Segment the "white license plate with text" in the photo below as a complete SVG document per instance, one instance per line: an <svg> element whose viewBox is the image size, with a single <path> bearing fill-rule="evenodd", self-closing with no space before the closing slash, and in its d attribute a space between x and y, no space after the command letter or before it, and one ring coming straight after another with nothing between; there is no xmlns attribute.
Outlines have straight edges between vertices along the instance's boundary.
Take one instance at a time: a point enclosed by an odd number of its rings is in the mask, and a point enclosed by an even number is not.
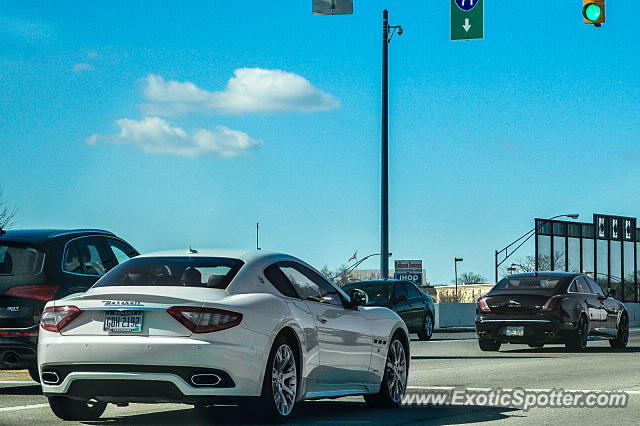
<svg viewBox="0 0 640 426"><path fill-rule="evenodd" d="M142 331L143 311L106 311L105 314L103 330L109 332L118 332L139 333Z"/></svg>
<svg viewBox="0 0 640 426"><path fill-rule="evenodd" d="M507 326L505 330L505 335L508 336L515 336L519 337L524 336L524 326Z"/></svg>

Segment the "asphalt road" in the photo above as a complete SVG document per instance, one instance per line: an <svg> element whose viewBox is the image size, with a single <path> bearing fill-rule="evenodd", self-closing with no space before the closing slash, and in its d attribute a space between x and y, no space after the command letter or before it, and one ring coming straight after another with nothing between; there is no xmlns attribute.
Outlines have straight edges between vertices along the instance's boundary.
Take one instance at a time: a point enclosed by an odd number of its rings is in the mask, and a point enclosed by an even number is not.
<svg viewBox="0 0 640 426"><path fill-rule="evenodd" d="M631 334L629 345L625 350L612 350L606 341L591 341L584 353L567 353L562 346L552 345L539 349L531 349L526 346L506 345L497 353L481 352L478 348L474 333L437 333L431 342L412 341L409 386L410 392L447 391L454 387L464 387L478 389L505 388L581 390L620 390L630 393L627 408L533 408L526 411L516 408L469 405L435 405L405 407L397 410L369 410L360 397L354 397L301 403L291 423L310 424L465 424L469 423L534 424L638 424L640 420L640 329L634 329ZM99 421L84 424L151 424L155 425L234 424L260 421L246 417L243 411L233 406L222 406L204 409L195 409L190 406L175 404L160 404L154 405L132 404L127 407L109 406ZM25 371L0 371L0 425L68 424L57 419L49 409L46 399L40 393L40 386L29 380Z"/></svg>

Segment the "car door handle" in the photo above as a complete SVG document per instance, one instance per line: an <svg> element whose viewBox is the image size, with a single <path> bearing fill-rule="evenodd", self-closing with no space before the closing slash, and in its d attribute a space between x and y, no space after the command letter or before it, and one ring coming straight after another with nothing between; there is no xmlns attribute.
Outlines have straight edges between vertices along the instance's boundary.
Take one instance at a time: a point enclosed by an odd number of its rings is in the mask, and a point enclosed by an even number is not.
<svg viewBox="0 0 640 426"><path fill-rule="evenodd" d="M317 320L324 324L329 320L326 317L322 316L318 315L320 316L317 316Z"/></svg>

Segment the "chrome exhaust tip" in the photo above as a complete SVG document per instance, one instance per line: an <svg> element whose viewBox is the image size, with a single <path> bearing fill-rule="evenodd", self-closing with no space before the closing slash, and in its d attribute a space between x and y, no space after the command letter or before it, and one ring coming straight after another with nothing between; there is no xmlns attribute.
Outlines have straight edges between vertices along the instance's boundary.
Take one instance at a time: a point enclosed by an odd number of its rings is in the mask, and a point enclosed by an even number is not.
<svg viewBox="0 0 640 426"><path fill-rule="evenodd" d="M55 385L59 384L60 380L60 379L57 373L53 371L43 371L42 373L41 380L42 378L42 383L49 385Z"/></svg>
<svg viewBox="0 0 640 426"><path fill-rule="evenodd" d="M221 382L222 378L215 374L196 374L191 377L191 382L196 386L215 386Z"/></svg>

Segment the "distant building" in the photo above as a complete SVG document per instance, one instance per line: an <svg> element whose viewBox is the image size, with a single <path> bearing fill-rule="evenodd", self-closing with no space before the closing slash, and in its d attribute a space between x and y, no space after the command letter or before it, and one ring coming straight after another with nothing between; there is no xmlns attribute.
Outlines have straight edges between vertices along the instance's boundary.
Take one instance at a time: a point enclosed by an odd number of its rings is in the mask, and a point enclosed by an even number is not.
<svg viewBox="0 0 640 426"><path fill-rule="evenodd" d="M457 298L456 295L456 286L454 285L440 286L432 287L435 291L436 294L433 300L437 303L450 303L454 302L465 303L475 303L479 297L488 292L494 285L494 283L480 283L478 284L459 284L457 287Z"/></svg>

